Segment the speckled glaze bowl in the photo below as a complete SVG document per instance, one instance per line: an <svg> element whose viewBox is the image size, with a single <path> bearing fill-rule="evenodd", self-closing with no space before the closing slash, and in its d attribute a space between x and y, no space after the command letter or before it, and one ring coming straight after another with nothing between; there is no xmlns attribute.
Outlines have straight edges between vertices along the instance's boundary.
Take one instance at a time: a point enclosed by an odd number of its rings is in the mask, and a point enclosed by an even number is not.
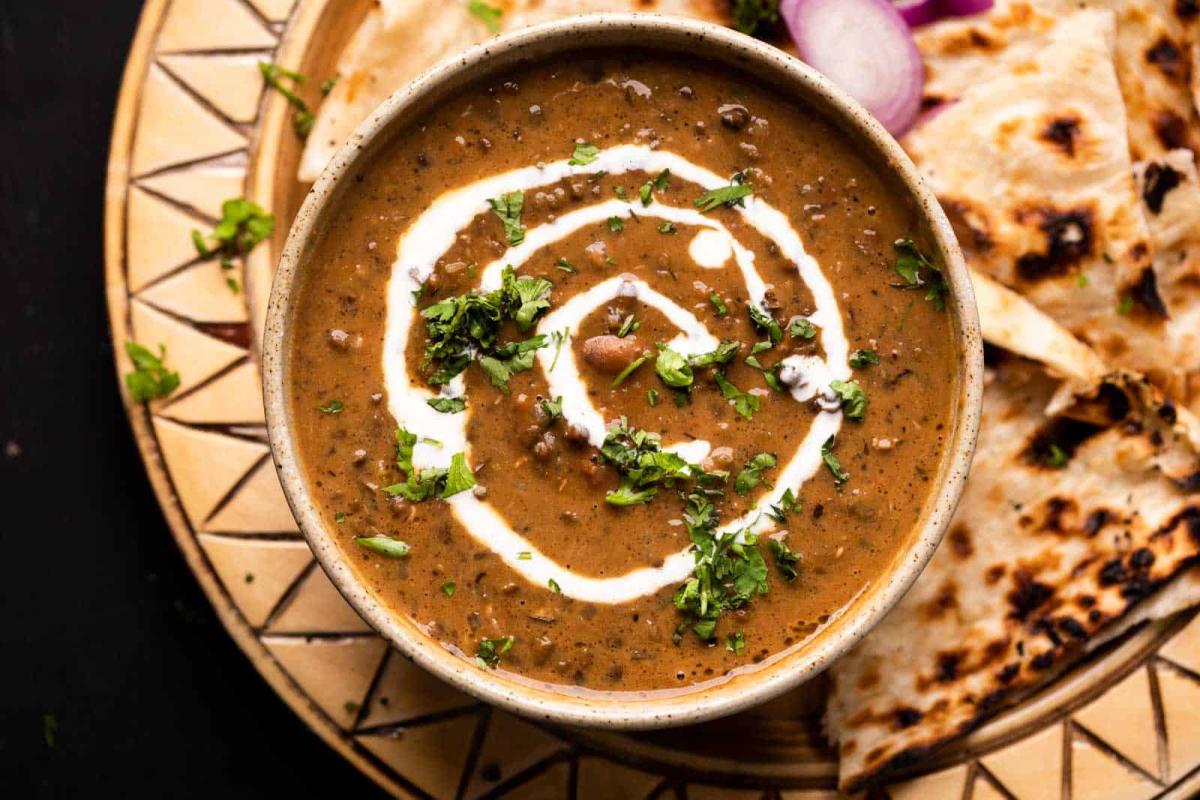
<svg viewBox="0 0 1200 800"><path fill-rule="evenodd" d="M870 631L917 578L940 541L962 493L976 442L982 390L982 346L974 299L966 268L947 219L900 146L862 107L813 70L777 48L719 26L678 18L640 14L599 14L527 28L493 39L433 68L385 101L339 150L311 190L292 225L273 284L263 343L264 394L269 434L276 468L291 509L313 552L336 587L365 620L415 662L452 685L483 700L531 718L565 724L616 729L647 729L689 724L732 714L770 699L816 675ZM947 438L947 453L930 499L906 546L872 587L805 643L750 669L732 674L726 682L694 691L674 690L635 696L577 696L473 665L422 633L410 620L389 610L364 584L348 564L310 496L291 433L287 353L297 303L292 288L306 268L310 250L342 192L353 186L352 173L413 118L465 85L529 59L564 56L585 47L635 47L732 66L750 73L834 121L880 169L891 172L922 212L950 288L948 308L953 317L960 376L953 428Z"/></svg>

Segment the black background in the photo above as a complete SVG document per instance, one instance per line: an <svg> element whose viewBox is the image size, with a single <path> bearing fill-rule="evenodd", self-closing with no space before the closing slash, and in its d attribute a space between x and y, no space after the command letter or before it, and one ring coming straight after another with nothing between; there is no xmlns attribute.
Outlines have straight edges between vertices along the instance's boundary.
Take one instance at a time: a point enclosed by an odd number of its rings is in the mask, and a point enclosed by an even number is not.
<svg viewBox="0 0 1200 800"><path fill-rule="evenodd" d="M377 789L319 740L286 708L227 636L177 550L150 490L119 401L104 303L102 248L103 191L110 130L121 73L141 7L141 0L0 0L0 520L0 794L13 798L33 796L239 797L379 794ZM53 746L44 740L43 718L50 713L59 721Z"/></svg>

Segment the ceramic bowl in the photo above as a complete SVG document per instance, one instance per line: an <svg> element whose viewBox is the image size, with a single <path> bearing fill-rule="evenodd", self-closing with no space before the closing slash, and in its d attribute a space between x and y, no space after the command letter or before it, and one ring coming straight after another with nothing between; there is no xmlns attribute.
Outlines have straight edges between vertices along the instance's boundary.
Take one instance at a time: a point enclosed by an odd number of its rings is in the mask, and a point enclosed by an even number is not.
<svg viewBox="0 0 1200 800"><path fill-rule="evenodd" d="M640 14L602 14L578 17L521 30L490 40L434 67L385 101L339 150L312 189L292 225L274 281L263 342L263 360L266 414L274 461L289 504L313 552L335 586L370 625L416 663L452 685L483 700L528 717L566 724L616 729L647 729L694 723L731 714L767 700L815 676L870 631L918 577L942 537L961 494L975 445L981 400L982 348L975 304L967 272L947 219L899 145L862 107L812 69L777 48L719 26L678 18ZM881 170L890 171L922 212L950 287L949 310L957 343L960 380L953 427L946 439L948 449L932 495L906 547L874 585L808 641L750 670L741 670L722 683L694 691L676 690L637 695L569 694L498 671L480 669L423 634L408 618L390 611L359 578L347 562L316 507L301 468L291 430L286 352L297 303L293 291L319 232L355 170L414 117L467 84L504 71L524 60L563 56L586 47L634 47L727 65L753 74L835 122Z"/></svg>

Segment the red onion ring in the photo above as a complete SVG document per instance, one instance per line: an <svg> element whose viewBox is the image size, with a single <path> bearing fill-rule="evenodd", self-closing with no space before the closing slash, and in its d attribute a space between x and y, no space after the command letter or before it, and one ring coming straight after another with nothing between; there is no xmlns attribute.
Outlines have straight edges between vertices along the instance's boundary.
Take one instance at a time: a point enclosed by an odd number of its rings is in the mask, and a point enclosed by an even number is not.
<svg viewBox="0 0 1200 800"><path fill-rule="evenodd" d="M889 0L782 0L780 11L795 43L800 58L820 72L858 101L894 135L901 135L911 124L919 110L924 79L924 66L907 25L897 9Z"/></svg>
<svg viewBox="0 0 1200 800"><path fill-rule="evenodd" d="M941 0L893 0L893 4L909 27L916 27L936 21L943 16Z"/></svg>
<svg viewBox="0 0 1200 800"><path fill-rule="evenodd" d="M943 16L965 16L984 12L991 9L994 4L994 0L938 0Z"/></svg>

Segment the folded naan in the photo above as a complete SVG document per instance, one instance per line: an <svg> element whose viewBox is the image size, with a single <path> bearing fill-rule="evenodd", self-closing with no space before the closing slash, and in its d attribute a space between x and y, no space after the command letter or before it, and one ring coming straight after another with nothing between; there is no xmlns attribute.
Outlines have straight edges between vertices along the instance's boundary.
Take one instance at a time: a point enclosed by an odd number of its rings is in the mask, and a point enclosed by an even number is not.
<svg viewBox="0 0 1200 800"><path fill-rule="evenodd" d="M1000 38L991 15L949 36L938 26L920 42L930 61L931 83L955 94L904 139L905 146L926 175L952 218L971 267L1020 293L1093 348L1108 363L1166 381L1174 372L1200 370L1200 354L1187 337L1176 337L1167 323L1168 311L1159 292L1150 232L1134 181L1124 101L1114 65L1115 16L1111 11L1094 9L1049 15L1029 10L1028 4L1010 3L1005 9L1025 8L1027 28L1011 23L1007 38ZM991 43L992 62L977 54L954 55L975 40ZM970 79L959 87L952 76L960 66ZM1016 49L1010 57L1005 42Z"/></svg>
<svg viewBox="0 0 1200 800"><path fill-rule="evenodd" d="M1014 696L1041 683L1089 641L1114 627L1200 555L1200 457L1176 407L1141 377L1112 372L1090 390L1075 392L1059 413L1044 413L1059 387L1036 363L1004 354L988 368L979 446L965 493L945 540L918 581L882 624L830 670L834 683L825 723L840 755L842 788L852 791L886 771L908 764L933 747L967 731ZM1170 610L1195 599L1192 594L1164 607ZM1177 591L1194 592L1194 580Z"/></svg>
<svg viewBox="0 0 1200 800"><path fill-rule="evenodd" d="M338 62L337 73L342 77L321 106L298 167L298 179L304 183L315 180L335 151L382 101L430 66L493 35L483 21L469 12L467 0L379 0L377 8L370 11L344 50ZM500 32L583 13L611 11L641 11L687 16L724 23L729 21L729 4L714 0L495 0L490 4L503 10L497 22Z"/></svg>

